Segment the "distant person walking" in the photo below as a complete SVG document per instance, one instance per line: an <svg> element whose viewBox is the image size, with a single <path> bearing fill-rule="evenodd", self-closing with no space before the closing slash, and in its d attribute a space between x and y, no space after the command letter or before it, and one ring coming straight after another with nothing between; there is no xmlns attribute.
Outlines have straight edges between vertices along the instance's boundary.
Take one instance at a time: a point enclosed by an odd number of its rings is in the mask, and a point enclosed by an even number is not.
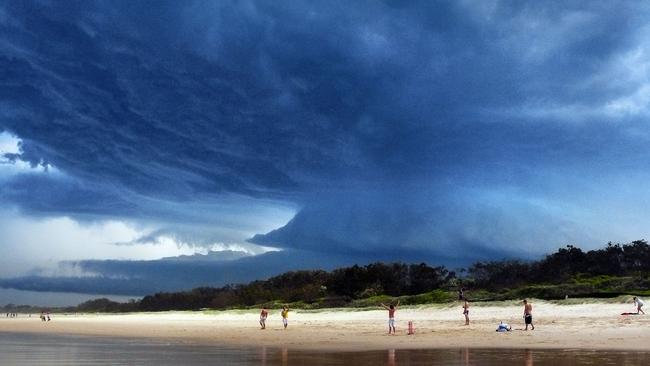
<svg viewBox="0 0 650 366"><path fill-rule="evenodd" d="M465 289L464 287L460 287L458 291L458 300L460 301L465 300L465 296L464 293Z"/></svg>
<svg viewBox="0 0 650 366"><path fill-rule="evenodd" d="M645 315L645 313L642 309L643 305L644 307L644 302L639 298L635 296L633 299L634 304L637 308L637 314L641 313Z"/></svg>
<svg viewBox="0 0 650 366"><path fill-rule="evenodd" d="M287 305L285 305L282 310L281 313L284 329L286 329L288 325L288 315L290 310Z"/></svg>
<svg viewBox="0 0 650 366"><path fill-rule="evenodd" d="M466 298L463 305L463 314L465 318L465 325L469 325L470 324L469 317L469 306L470 308L469 302Z"/></svg>
<svg viewBox="0 0 650 366"><path fill-rule="evenodd" d="M260 319L259 324L260 322L261 329L265 329L265 323L268 316L268 312L266 309L266 307L263 307L260 314Z"/></svg>
<svg viewBox="0 0 650 366"><path fill-rule="evenodd" d="M385 308L388 312L389 318L389 330L388 334L396 334L395 321L395 313L400 303L399 299L396 305L392 305L392 304L388 306L382 303L381 302L381 306Z"/></svg>
<svg viewBox="0 0 650 366"><path fill-rule="evenodd" d="M524 300L523 299L524 309L525 330L528 330L528 326L531 325L531 330L535 329L533 322L532 312L533 308L532 304L528 303L529 302L525 299Z"/></svg>

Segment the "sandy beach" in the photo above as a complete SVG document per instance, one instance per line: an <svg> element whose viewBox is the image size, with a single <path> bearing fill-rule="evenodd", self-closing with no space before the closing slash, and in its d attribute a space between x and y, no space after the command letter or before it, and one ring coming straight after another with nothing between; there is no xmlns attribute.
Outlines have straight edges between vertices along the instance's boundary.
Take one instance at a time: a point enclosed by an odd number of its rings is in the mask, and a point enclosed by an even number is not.
<svg viewBox="0 0 650 366"><path fill-rule="evenodd" d="M22 314L17 318L0 318L0 332L34 332L48 334L64 334L121 337L143 337L181 343L211 344L229 346L252 346L287 347L297 349L343 350L361 350L474 347L485 348L551 348L576 349L650 350L650 315L621 316L621 312L634 310L632 305L594 302L566 305L533 300L535 330L523 331L522 306L514 302L483 304L473 304L470 310L471 325L465 326L460 303L435 306L401 307L396 314L397 335L387 335L387 311L378 309L374 310L331 309L315 311L295 310L290 313L288 330L283 330L279 309L271 309L266 330L259 330L259 311L221 311L142 313L120 315L102 314L53 314L51 322L41 322L37 314ZM513 325L513 332L495 333L496 325L502 320ZM414 321L415 335L406 335L407 321Z"/></svg>

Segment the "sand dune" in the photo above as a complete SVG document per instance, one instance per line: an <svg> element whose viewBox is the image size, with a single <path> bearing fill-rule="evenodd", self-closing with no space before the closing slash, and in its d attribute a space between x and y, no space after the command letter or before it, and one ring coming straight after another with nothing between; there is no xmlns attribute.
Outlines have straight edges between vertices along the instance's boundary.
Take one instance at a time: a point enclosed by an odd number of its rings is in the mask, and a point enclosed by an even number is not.
<svg viewBox="0 0 650 366"><path fill-rule="evenodd" d="M364 310L336 309L317 311L291 311L288 330L283 329L278 309L271 310L266 331L258 328L258 311L184 312L145 313L119 315L100 314L64 315L54 314L52 322L41 322L36 314L29 318L23 313L16 319L0 317L0 332L28 332L127 337L146 337L164 339L172 342L248 346L273 346L309 349L346 350L372 350L376 349L470 347L507 348L560 348L650 350L650 316L620 316L621 312L634 310L631 304L590 303L567 305L558 305L541 301L534 301L535 331L523 331L522 307L514 303L472 306L470 310L471 325L465 327L460 303L446 306L402 307L397 312L397 336L387 336L387 312L383 310ZM513 325L514 331L506 333L495 333L496 324L502 320ZM414 321L416 335L406 335L407 321Z"/></svg>

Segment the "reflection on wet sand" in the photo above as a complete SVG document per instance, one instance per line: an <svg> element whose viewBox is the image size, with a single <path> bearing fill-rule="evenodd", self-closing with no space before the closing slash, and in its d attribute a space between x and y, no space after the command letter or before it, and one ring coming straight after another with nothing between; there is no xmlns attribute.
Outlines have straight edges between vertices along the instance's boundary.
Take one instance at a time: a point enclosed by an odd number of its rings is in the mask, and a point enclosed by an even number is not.
<svg viewBox="0 0 650 366"><path fill-rule="evenodd" d="M467 366L470 364L469 361L469 350L468 348L465 348L461 349L461 364Z"/></svg>
<svg viewBox="0 0 650 366"><path fill-rule="evenodd" d="M323 352L294 351L283 348L277 351L275 360L282 361L274 365L337 365L372 366L378 365L397 366L437 365L466 366L501 366L506 359L509 365L534 366L551 366L596 365L604 364L619 365L645 365L650 364L650 353L646 352L558 350L500 349L477 349L463 348L454 350L446 349L412 350L403 350L389 349L385 351L353 352L341 352L337 353Z"/></svg>
<svg viewBox="0 0 650 366"><path fill-rule="evenodd" d="M4 334L0 332L0 365L113 365L119 364L138 365L193 365L220 364L235 366L256 365L270 366L319 365L335 366L339 365L370 366L382 365L395 366L441 365L460 366L478 365L485 366L502 366L506 359L509 366L621 365L627 366L650 365L650 352L628 351L490 349L459 348L455 349L391 349L378 351L344 352L293 350L289 348L223 348L150 341L141 339L124 339L22 334Z"/></svg>
<svg viewBox="0 0 650 366"><path fill-rule="evenodd" d="M388 360L387 365L390 366L396 366L395 357L395 349L389 349L388 352Z"/></svg>
<svg viewBox="0 0 650 366"><path fill-rule="evenodd" d="M282 366L287 366L288 364L288 351L287 347L283 347L281 352L282 362Z"/></svg>

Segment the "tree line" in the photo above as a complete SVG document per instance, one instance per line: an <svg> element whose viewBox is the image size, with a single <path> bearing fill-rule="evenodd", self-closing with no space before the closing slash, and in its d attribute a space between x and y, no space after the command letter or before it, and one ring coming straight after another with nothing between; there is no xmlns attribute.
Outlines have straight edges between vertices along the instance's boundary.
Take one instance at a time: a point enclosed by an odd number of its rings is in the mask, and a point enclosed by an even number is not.
<svg viewBox="0 0 650 366"><path fill-rule="evenodd" d="M329 272L320 270L293 271L269 278L244 284L229 285L218 288L202 287L182 292L161 292L125 303L114 302L107 299L95 299L64 310L80 312L113 312L218 309L259 306L271 306L287 303L308 307L333 307L354 305L360 300L387 297L404 297L412 303L418 299L425 301L431 297L416 297L421 294L435 292L442 301L452 299L457 289L463 287L487 299L505 299L527 294L544 298L562 297L566 293L598 296L607 292L615 294L632 286L634 290L648 290L650 286L650 247L646 240L638 240L627 244L607 244L606 248L585 251L571 244L537 261L507 260L477 262L465 269L451 271L443 266L431 266L427 264L377 263L340 268Z"/></svg>
<svg viewBox="0 0 650 366"><path fill-rule="evenodd" d="M595 250L585 251L573 245L566 246L538 261L527 262L518 260L510 260L478 262L468 268L468 279L475 287L493 290L533 283L557 284L570 282L580 277L586 278L598 276L637 276L641 278L646 277L650 270L650 247L646 240L639 240L626 244L618 244L608 243L605 248Z"/></svg>
<svg viewBox="0 0 650 366"><path fill-rule="evenodd" d="M344 306L356 299L386 294L393 296L415 295L445 286L456 275L443 267L432 267L426 264L374 263L363 266L356 265L338 269L328 272L320 270L292 271L264 280L254 281L247 284L225 286L220 288L201 287L186 292L160 293L144 297L139 303L142 311L154 311L175 309L180 310L207 308L218 308L245 307L276 302L313 304L317 302L323 307Z"/></svg>

